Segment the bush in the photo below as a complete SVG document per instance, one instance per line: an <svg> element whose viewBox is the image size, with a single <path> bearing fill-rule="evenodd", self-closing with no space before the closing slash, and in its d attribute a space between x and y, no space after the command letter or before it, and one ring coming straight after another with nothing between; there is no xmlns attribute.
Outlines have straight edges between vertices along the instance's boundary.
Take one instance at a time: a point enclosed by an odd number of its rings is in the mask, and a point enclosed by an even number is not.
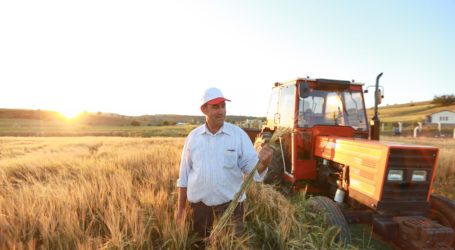
<svg viewBox="0 0 455 250"><path fill-rule="evenodd" d="M435 96L433 99L432 103L444 106L455 104L455 95L451 94L452 95L447 95Z"/></svg>
<svg viewBox="0 0 455 250"><path fill-rule="evenodd" d="M164 126L175 125L176 125L176 122L170 121L165 121L167 120L163 121L162 125Z"/></svg>
<svg viewBox="0 0 455 250"><path fill-rule="evenodd" d="M131 126L140 126L141 125L140 122L136 121L132 121L131 124Z"/></svg>

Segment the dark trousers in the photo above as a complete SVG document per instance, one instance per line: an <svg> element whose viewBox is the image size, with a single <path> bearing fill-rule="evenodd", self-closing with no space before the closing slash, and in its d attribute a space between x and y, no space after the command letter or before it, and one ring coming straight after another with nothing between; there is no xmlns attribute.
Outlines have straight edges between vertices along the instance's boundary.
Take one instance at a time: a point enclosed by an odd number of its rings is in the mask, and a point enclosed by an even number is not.
<svg viewBox="0 0 455 250"><path fill-rule="evenodd" d="M193 230L197 233L198 237L203 239L209 236L214 222L215 218L219 219L227 208L229 206L230 202L215 206L208 206L201 202L196 203L190 203L193 223ZM243 207L243 203L239 203L236 208L231 218L231 221L234 225L235 232L238 237L243 233L244 228L243 217L244 210ZM197 243L201 248L199 249L204 249L206 243L202 241Z"/></svg>

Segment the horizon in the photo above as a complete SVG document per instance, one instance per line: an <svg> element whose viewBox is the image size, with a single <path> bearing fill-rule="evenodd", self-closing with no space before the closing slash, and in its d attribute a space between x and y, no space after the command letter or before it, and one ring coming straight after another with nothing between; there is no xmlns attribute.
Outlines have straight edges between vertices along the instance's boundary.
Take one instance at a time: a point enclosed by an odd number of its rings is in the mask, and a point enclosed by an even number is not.
<svg viewBox="0 0 455 250"><path fill-rule="evenodd" d="M128 115L120 113L104 112L100 110L98 111L82 111L75 114L65 114L60 111L56 110L41 109L19 108L8 108L0 107L0 110L4 109L15 110L38 111L55 112L59 113L67 118L76 118L84 113L95 114L100 113L104 115L114 115L131 117L152 116L161 116L159 115L168 116L199 116L203 117L204 115L203 113L199 114L188 114L166 113L150 114L132 115ZM382 105L378 106L379 109L397 105L397 106L415 104L428 102L432 103L432 100L422 100L424 101L413 102L390 104ZM233 116L262 118L266 118L266 115L262 116L245 115L233 114L228 114L225 116ZM374 106L370 107L366 107L366 110L373 109Z"/></svg>
<svg viewBox="0 0 455 250"><path fill-rule="evenodd" d="M379 3L355 1L334 2L250 1L223 1L188 3L175 1L155 2L83 1L74 2L44 1L0 2L0 85L0 107L7 108L52 110L68 114L76 114L84 111L122 114L130 116L161 114L199 115L199 99L204 89L213 86L219 87L231 101L226 112L230 115L265 117L273 83L301 77L355 80L368 86L373 85L378 74L384 72L380 82L386 91L382 106L431 100L435 96L454 93L451 70L455 65L455 28L455 1L422 2L406 1L383 1ZM373 105L372 92L364 96L367 108Z"/></svg>

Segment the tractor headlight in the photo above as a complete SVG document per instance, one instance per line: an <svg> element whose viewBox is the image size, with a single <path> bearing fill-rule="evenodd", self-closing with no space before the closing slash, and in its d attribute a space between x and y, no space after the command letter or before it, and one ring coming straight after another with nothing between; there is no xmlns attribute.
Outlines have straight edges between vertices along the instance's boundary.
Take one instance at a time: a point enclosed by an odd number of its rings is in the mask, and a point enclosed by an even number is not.
<svg viewBox="0 0 455 250"><path fill-rule="evenodd" d="M388 171L387 180L390 181L403 181L403 170L392 170L392 169Z"/></svg>
<svg viewBox="0 0 455 250"><path fill-rule="evenodd" d="M425 182L426 180L427 175L427 171L423 170L413 170L412 175L412 181L419 182Z"/></svg>

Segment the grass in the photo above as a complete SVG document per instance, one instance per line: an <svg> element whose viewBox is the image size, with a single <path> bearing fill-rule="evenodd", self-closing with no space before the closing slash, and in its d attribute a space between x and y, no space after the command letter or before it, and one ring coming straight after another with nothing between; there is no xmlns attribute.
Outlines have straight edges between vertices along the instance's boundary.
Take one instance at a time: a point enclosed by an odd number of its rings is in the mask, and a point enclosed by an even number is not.
<svg viewBox="0 0 455 250"><path fill-rule="evenodd" d="M187 249L197 240L189 230L189 222L182 227L172 221L177 199L176 183L181 150L184 138L70 137L0 137L0 249L158 249ZM234 238L229 228L213 242L212 249L386 249L390 247L379 243L368 230L352 240L354 245L344 246L333 241L337 230L323 226L321 218L307 210L305 197L300 192L289 199L267 185L253 183L248 192L248 198L245 205L246 232L241 238ZM453 195L454 178L453 158L450 154L455 144L447 141L436 140L427 142L447 148L440 153L439 170L434 187L436 192ZM410 139L402 138L405 142Z"/></svg>
<svg viewBox="0 0 455 250"><path fill-rule="evenodd" d="M446 110L455 112L455 105L443 106L439 106L431 103L431 101L426 101L424 102L420 102L403 104L383 106L379 107L378 111L380 116L380 121L388 123L399 122L414 123L425 120L428 115L438 112ZM374 108L369 108L367 112L369 118L373 117Z"/></svg>

